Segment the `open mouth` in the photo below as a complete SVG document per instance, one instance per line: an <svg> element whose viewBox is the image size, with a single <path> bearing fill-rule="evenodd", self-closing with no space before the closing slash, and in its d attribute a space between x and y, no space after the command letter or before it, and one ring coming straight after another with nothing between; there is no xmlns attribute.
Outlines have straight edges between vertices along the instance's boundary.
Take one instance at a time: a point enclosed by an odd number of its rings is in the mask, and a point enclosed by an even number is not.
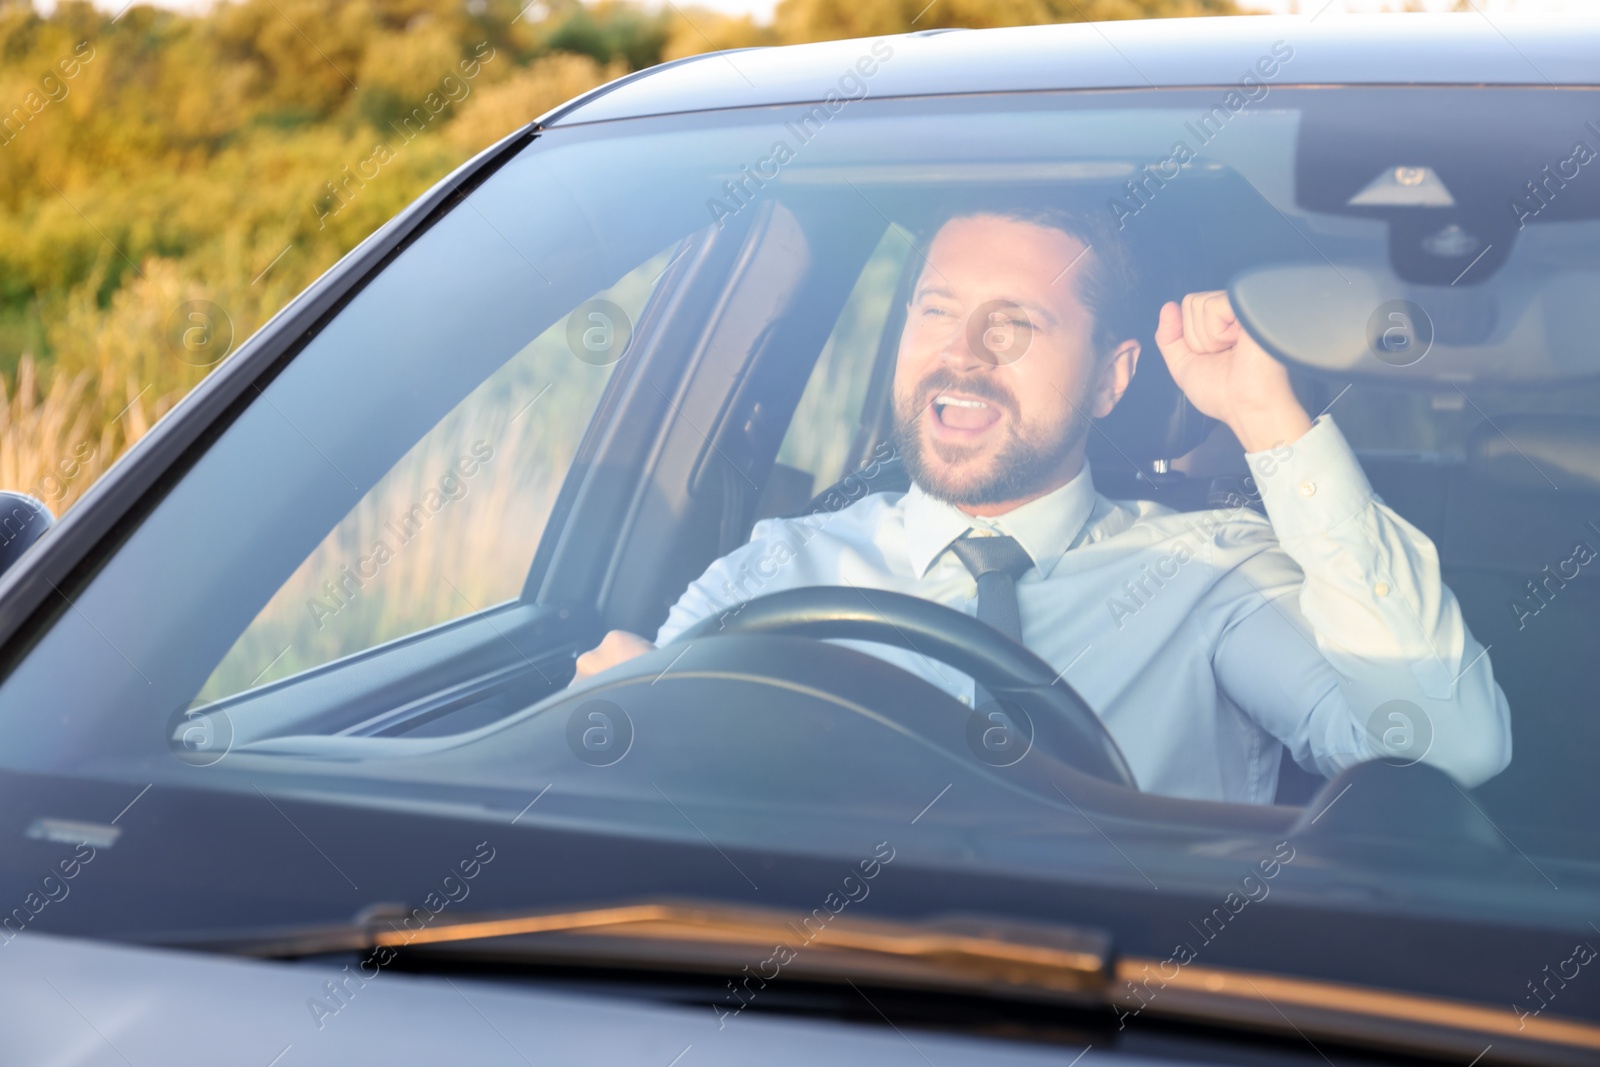
<svg viewBox="0 0 1600 1067"><path fill-rule="evenodd" d="M985 400L953 393L935 394L929 405L935 421L942 428L962 434L975 434L983 432L999 421L1001 414L999 407Z"/></svg>

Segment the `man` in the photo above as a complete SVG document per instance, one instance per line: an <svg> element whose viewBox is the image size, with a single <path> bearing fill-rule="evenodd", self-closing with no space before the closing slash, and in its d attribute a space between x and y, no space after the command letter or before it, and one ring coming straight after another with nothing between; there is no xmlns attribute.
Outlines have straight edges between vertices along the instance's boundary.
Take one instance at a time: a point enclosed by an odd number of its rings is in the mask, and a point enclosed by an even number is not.
<svg viewBox="0 0 1600 1067"><path fill-rule="evenodd" d="M1243 445L1268 517L1244 508L1185 515L1146 501L1113 502L1096 494L1084 456L1091 420L1111 413L1134 375L1141 345L1117 325L1115 310L1133 286L1116 236L1062 211L958 213L937 231L910 300L893 382L897 443L914 485L907 493L868 495L829 517L805 539L792 536L789 519L758 523L748 544L717 562L685 592L656 637L664 645L695 621L727 608L734 577L762 562L760 593L813 585L849 585L914 594L1018 629L1020 641L1058 669L1100 715L1146 792L1259 804L1273 801L1282 744L1307 769L1327 776L1357 762L1400 754L1430 762L1470 787L1501 771L1510 759L1509 712L1483 649L1469 634L1428 539L1378 500L1331 417L1312 419L1294 396L1286 370L1241 328L1223 292L1193 293L1161 309L1155 340L1175 382L1197 410L1224 423ZM580 680L655 647L637 635L614 631L576 662ZM948 667L900 650L874 647L873 652L972 703L974 684ZM993 330L1009 336L1008 357L996 355Z"/></svg>

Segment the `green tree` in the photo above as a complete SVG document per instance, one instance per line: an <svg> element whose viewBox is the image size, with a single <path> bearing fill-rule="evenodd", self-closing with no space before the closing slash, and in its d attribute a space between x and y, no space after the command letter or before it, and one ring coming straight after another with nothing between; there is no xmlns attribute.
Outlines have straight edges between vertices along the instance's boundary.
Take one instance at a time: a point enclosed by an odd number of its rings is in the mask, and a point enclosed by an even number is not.
<svg viewBox="0 0 1600 1067"><path fill-rule="evenodd" d="M944 27L986 28L1072 22L1231 14L1242 13L1232 0L931 0L805 0L781 0L774 20L780 39L786 43L895 34Z"/></svg>
<svg viewBox="0 0 1600 1067"><path fill-rule="evenodd" d="M1232 0L796 0L783 0L771 26L675 3L662 9L616 0L416 0L224 0L202 15L135 5L115 20L85 0L63 0L46 16L25 0L0 0L0 382L0 476L24 488L92 437L98 471L206 373L173 355L165 339L169 313L187 299L221 304L240 340L343 254L468 155L551 107L607 80L667 59L717 49L885 34L949 26L973 27L1233 12ZM87 483L87 475L52 505L63 506Z"/></svg>

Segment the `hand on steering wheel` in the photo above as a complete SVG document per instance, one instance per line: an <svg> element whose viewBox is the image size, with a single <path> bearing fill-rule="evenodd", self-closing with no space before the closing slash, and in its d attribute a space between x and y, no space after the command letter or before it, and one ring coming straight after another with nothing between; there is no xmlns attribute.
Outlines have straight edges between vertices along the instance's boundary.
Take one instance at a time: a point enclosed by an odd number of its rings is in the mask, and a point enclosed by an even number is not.
<svg viewBox="0 0 1600 1067"><path fill-rule="evenodd" d="M1082 697L1038 656L986 624L932 601L898 593L849 587L820 586L785 591L755 598L732 610L702 620L681 635L674 645L731 634L793 635L816 639L855 639L891 645L941 661L977 679L1002 705L1009 703L1026 715L1032 726L1031 744L1049 757L1095 777L1122 786L1137 788L1134 776L1104 724Z"/></svg>

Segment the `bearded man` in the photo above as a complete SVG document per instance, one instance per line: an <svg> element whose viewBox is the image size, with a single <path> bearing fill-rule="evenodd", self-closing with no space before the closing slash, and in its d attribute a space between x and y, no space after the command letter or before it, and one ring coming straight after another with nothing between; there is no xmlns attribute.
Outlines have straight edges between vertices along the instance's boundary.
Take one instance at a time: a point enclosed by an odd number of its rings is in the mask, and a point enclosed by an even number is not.
<svg viewBox="0 0 1600 1067"><path fill-rule="evenodd" d="M955 213L938 227L910 298L893 382L897 446L913 483L908 492L868 494L797 539L784 519L758 522L747 545L713 563L673 607L655 642L617 630L576 661L579 681L672 640L692 624L727 607L717 593L753 561L782 560L760 592L827 584L923 596L992 624L1057 668L1102 718L1145 792L1252 804L1273 802L1283 747L1306 770L1329 776L1353 764L1387 755L1382 734L1392 729L1427 730L1431 738L1421 758L1473 787L1499 772L1510 760L1509 710L1483 649L1468 631L1428 538L1376 498L1353 452L1330 417L1310 418L1291 388L1288 372L1243 329L1223 292L1197 292L1162 307L1155 339L1174 381L1197 410L1226 424L1242 445L1266 510L1182 513L1149 501L1112 501L1096 493L1084 452L1092 421L1110 414L1134 377L1142 347L1118 317L1134 287L1127 252L1114 233L1066 210L996 209ZM904 649L861 646L972 704L973 680ZM1020 358L997 358L990 331L998 330Z"/></svg>

